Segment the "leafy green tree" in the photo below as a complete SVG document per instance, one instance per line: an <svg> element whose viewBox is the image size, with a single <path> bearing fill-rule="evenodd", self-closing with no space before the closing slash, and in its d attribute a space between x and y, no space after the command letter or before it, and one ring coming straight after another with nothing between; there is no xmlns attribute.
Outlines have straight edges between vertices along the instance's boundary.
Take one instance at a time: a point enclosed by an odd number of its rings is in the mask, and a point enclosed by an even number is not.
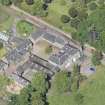
<svg viewBox="0 0 105 105"><path fill-rule="evenodd" d="M30 103L30 95L28 94L30 94L27 88L25 88L21 90L19 97L19 104L22 105L29 105Z"/></svg>
<svg viewBox="0 0 105 105"><path fill-rule="evenodd" d="M70 92L70 76L69 78L67 72L62 71L60 72L55 75L55 79L52 85L53 89L54 87L55 92L57 92L61 94L63 93Z"/></svg>
<svg viewBox="0 0 105 105"><path fill-rule="evenodd" d="M4 48L3 47L3 43L0 42L0 49Z"/></svg>
<svg viewBox="0 0 105 105"><path fill-rule="evenodd" d="M52 53L53 49L52 46L49 46L45 48L45 53L48 54Z"/></svg>
<svg viewBox="0 0 105 105"><path fill-rule="evenodd" d="M51 3L53 1L51 0L42 0L46 3Z"/></svg>
<svg viewBox="0 0 105 105"><path fill-rule="evenodd" d="M31 14L36 15L41 16L41 15L43 12L43 4L42 0L36 0L33 6L33 12L32 10L33 13Z"/></svg>
<svg viewBox="0 0 105 105"><path fill-rule="evenodd" d="M77 18L73 18L75 19L71 19L70 24L73 28L77 29L80 23L80 20Z"/></svg>
<svg viewBox="0 0 105 105"><path fill-rule="evenodd" d="M44 3L42 8L44 9L42 10L47 10L48 6L48 4Z"/></svg>
<svg viewBox="0 0 105 105"><path fill-rule="evenodd" d="M94 65L100 65L101 64L102 54L103 53L97 51L93 53L92 61Z"/></svg>
<svg viewBox="0 0 105 105"><path fill-rule="evenodd" d="M79 81L80 77L80 66L78 65L74 65L72 75L71 79L72 78L71 82L72 80L71 89L73 93L77 92L77 91L79 88L80 79Z"/></svg>
<svg viewBox="0 0 105 105"><path fill-rule="evenodd" d="M16 5L22 3L24 1L22 0L11 0L13 4L14 3Z"/></svg>
<svg viewBox="0 0 105 105"><path fill-rule="evenodd" d="M78 15L78 11L75 7L71 7L69 10L69 15L73 18L77 17Z"/></svg>
<svg viewBox="0 0 105 105"><path fill-rule="evenodd" d="M64 23L68 23L70 21L70 17L66 15L62 15L61 17L61 21Z"/></svg>
<svg viewBox="0 0 105 105"><path fill-rule="evenodd" d="M30 5L34 4L34 0L25 0L25 2L29 5Z"/></svg>
<svg viewBox="0 0 105 105"><path fill-rule="evenodd" d="M13 95L9 97L9 101L10 100L8 104L9 105L19 105L18 99L18 95L13 94Z"/></svg>
<svg viewBox="0 0 105 105"><path fill-rule="evenodd" d="M45 104L42 97L39 92L33 92L31 98L32 102L30 103L33 105L45 105Z"/></svg>
<svg viewBox="0 0 105 105"><path fill-rule="evenodd" d="M2 4L7 6L11 5L12 1L11 3L11 0L1 0L1 2Z"/></svg>
<svg viewBox="0 0 105 105"><path fill-rule="evenodd" d="M104 5L105 1L105 0L98 0L98 4L102 7L105 6L105 3Z"/></svg>
<svg viewBox="0 0 105 105"><path fill-rule="evenodd" d="M88 15L88 13L84 10L80 10L78 16L78 18L82 21L86 19L87 19Z"/></svg>
<svg viewBox="0 0 105 105"><path fill-rule="evenodd" d="M78 91L75 95L74 93L74 101L76 104L77 105L83 105L84 100L84 96L79 92Z"/></svg>
<svg viewBox="0 0 105 105"><path fill-rule="evenodd" d="M42 94L45 94L49 87L49 85L47 84L49 84L47 80L46 79L46 74L45 74L42 72L38 72L34 74L36 75L33 76L32 83L32 87L36 89L36 91L37 91Z"/></svg>
<svg viewBox="0 0 105 105"><path fill-rule="evenodd" d="M97 4L94 2L93 2L89 4L89 9L91 10L95 10L97 8Z"/></svg>

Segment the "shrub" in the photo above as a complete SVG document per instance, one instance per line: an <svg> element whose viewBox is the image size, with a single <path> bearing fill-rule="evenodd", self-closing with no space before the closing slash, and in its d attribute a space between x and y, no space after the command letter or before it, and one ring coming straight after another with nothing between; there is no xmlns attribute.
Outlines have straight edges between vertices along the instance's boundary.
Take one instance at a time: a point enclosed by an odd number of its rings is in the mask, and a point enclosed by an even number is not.
<svg viewBox="0 0 105 105"><path fill-rule="evenodd" d="M61 21L64 23L68 23L70 21L70 17L66 15L62 15L61 17Z"/></svg>
<svg viewBox="0 0 105 105"><path fill-rule="evenodd" d="M78 16L78 12L76 8L72 7L69 9L69 15L73 18L77 17Z"/></svg>

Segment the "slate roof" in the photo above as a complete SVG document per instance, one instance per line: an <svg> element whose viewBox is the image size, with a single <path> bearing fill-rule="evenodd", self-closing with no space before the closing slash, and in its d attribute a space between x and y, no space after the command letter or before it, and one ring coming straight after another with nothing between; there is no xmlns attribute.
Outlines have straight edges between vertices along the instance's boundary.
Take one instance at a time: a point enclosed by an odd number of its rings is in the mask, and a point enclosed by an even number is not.
<svg viewBox="0 0 105 105"><path fill-rule="evenodd" d="M6 57L9 63L14 62L14 63L18 63L22 61L23 55L25 55L28 51L30 43L31 44L33 43L28 39L23 40L21 43L20 41L20 45L19 43L17 47L16 45L16 48L9 52Z"/></svg>
<svg viewBox="0 0 105 105"><path fill-rule="evenodd" d="M24 40L24 39L14 36L11 36L9 39L9 43L13 43L17 46L21 44Z"/></svg>
<svg viewBox="0 0 105 105"><path fill-rule="evenodd" d="M23 77L18 76L17 74L13 73L12 76L13 79L20 84L24 86L28 85L30 82L26 79Z"/></svg>
<svg viewBox="0 0 105 105"><path fill-rule="evenodd" d="M44 31L43 30L39 30L37 31L32 33L31 36L34 40L35 40L44 34Z"/></svg>
<svg viewBox="0 0 105 105"><path fill-rule="evenodd" d="M57 54L53 54L49 57L49 61L50 61L58 65L62 65L71 55L71 57L80 50L78 50L78 49L74 47L69 44L65 44L65 45Z"/></svg>
<svg viewBox="0 0 105 105"><path fill-rule="evenodd" d="M47 40L52 43L57 43L63 45L65 44L65 39L61 36L53 35L55 34L45 32L43 36L43 38Z"/></svg>
<svg viewBox="0 0 105 105"><path fill-rule="evenodd" d="M22 55L17 52L16 50L17 49L11 51L11 53L10 51L6 57L9 63L13 62L16 63L20 62L22 59Z"/></svg>
<svg viewBox="0 0 105 105"><path fill-rule="evenodd" d="M27 79L30 80L30 77L29 76L32 75L33 71L35 72L36 71L42 71L46 73L50 76L54 75L55 72L59 71L59 68L58 68L51 64L47 61L43 59L42 59L39 57L35 55L32 55L29 60L22 65L18 67L16 71L19 76L23 76ZM28 73L27 72L30 72L28 76Z"/></svg>
<svg viewBox="0 0 105 105"><path fill-rule="evenodd" d="M0 70L2 70L6 65L6 63L1 60L0 61Z"/></svg>

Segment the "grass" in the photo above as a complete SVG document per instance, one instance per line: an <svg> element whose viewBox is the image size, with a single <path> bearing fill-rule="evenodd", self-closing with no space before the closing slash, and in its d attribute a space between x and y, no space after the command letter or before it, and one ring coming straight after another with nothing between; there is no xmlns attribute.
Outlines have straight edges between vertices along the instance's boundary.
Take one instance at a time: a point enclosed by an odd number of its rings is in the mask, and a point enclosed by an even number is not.
<svg viewBox="0 0 105 105"><path fill-rule="evenodd" d="M61 22L61 19L60 19L62 15L65 15L63 14L68 15L68 11L70 7L70 3L72 2L68 1L65 3L62 2L62 0L53 0L51 4L50 3L48 9L48 13L49 13L47 17L42 17L42 19L55 26L63 30L64 31L70 33L68 32L73 32L76 30L70 26L70 23L65 24ZM33 11L32 13L34 5L27 5L24 0L19 6L19 8L20 8L27 12L31 14L33 14Z"/></svg>
<svg viewBox="0 0 105 105"><path fill-rule="evenodd" d="M30 33L33 32L34 28L34 26L30 23L24 20L20 20L17 24L16 27L18 32L23 36L29 36Z"/></svg>
<svg viewBox="0 0 105 105"><path fill-rule="evenodd" d="M49 6L48 13L49 11L49 15L47 17L43 18L44 20L53 25L61 29L66 32L68 32L68 33L73 31L74 33L75 29L71 27L70 28L70 23L65 24L61 22L61 19L60 19L62 15L65 15L63 14L68 15L68 11L70 7L70 1L69 1L64 5L61 4L61 0L54 0Z"/></svg>
<svg viewBox="0 0 105 105"><path fill-rule="evenodd" d="M98 70L96 74L91 77L90 78L87 82L82 85L81 90L81 91L85 97L84 98L84 105L105 105L105 66L101 66L97 67L97 69Z"/></svg>
<svg viewBox="0 0 105 105"><path fill-rule="evenodd" d="M12 81L7 78L6 76L2 75L0 75L0 105L8 105L8 104L7 100L3 100L3 98L5 98L9 96L11 94L6 91L6 86L10 84Z"/></svg>
<svg viewBox="0 0 105 105"><path fill-rule="evenodd" d="M10 14L9 16L9 13L3 9L4 7L2 9L2 5L0 8L0 31L9 30L12 25L14 19L13 18Z"/></svg>
<svg viewBox="0 0 105 105"><path fill-rule="evenodd" d="M28 4L24 1L18 6L25 11L30 12L28 13L32 14L33 6L34 5L26 5Z"/></svg>
<svg viewBox="0 0 105 105"><path fill-rule="evenodd" d="M0 60L3 56L4 58L5 53L6 55L6 50L7 49L3 48L1 49L0 50Z"/></svg>
<svg viewBox="0 0 105 105"><path fill-rule="evenodd" d="M84 97L84 103L80 105L105 105L105 66L101 66L103 65L97 67L97 72L93 75L89 77L89 79L81 84L80 91ZM75 105L75 102L74 102L72 94L60 94L54 93L54 91L55 90L51 89L49 94L48 96L48 100L50 104L48 105Z"/></svg>

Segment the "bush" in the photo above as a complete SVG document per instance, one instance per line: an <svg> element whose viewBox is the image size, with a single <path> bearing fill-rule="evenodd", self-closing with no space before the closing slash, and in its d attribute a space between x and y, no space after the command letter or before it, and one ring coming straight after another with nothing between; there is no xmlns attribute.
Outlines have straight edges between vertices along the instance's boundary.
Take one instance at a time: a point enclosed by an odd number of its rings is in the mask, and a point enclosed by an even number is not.
<svg viewBox="0 0 105 105"><path fill-rule="evenodd" d="M42 10L47 10L48 6L46 3L44 4L43 4L42 8L44 9Z"/></svg>
<svg viewBox="0 0 105 105"><path fill-rule="evenodd" d="M0 49L4 48L3 47L3 43L0 42Z"/></svg>
<svg viewBox="0 0 105 105"><path fill-rule="evenodd" d="M93 53L92 61L94 65L100 65L101 63L101 61L102 57L103 57L101 52L97 52L97 51Z"/></svg>
<svg viewBox="0 0 105 105"><path fill-rule="evenodd" d="M33 25L30 23L24 20L22 20L18 22L16 27L18 32L21 34L30 34L33 30Z"/></svg>
<svg viewBox="0 0 105 105"><path fill-rule="evenodd" d="M73 27L77 29L80 22L81 21L77 18L75 18L71 20L70 25Z"/></svg>
<svg viewBox="0 0 105 105"><path fill-rule="evenodd" d="M47 46L49 47L46 47L45 51L47 54L51 53L53 49L52 50L52 46Z"/></svg>
<svg viewBox="0 0 105 105"><path fill-rule="evenodd" d="M97 4L94 2L93 2L89 4L89 9L91 10L95 10L97 8Z"/></svg>
<svg viewBox="0 0 105 105"><path fill-rule="evenodd" d="M72 7L69 9L69 15L73 18L77 17L78 16L78 12L76 8Z"/></svg>
<svg viewBox="0 0 105 105"><path fill-rule="evenodd" d="M32 5L34 2L34 0L25 0L25 1L28 5Z"/></svg>
<svg viewBox="0 0 105 105"><path fill-rule="evenodd" d="M88 15L88 13L84 10L80 10L82 11L79 11L78 17L81 21L85 19L87 19Z"/></svg>
<svg viewBox="0 0 105 105"><path fill-rule="evenodd" d="M11 0L1 0L1 3L4 5L8 6L12 4Z"/></svg>
<svg viewBox="0 0 105 105"><path fill-rule="evenodd" d="M70 17L66 15L62 15L61 17L61 21L64 23L68 23L70 21Z"/></svg>
<svg viewBox="0 0 105 105"><path fill-rule="evenodd" d="M53 1L51 0L42 0L46 3L51 3Z"/></svg>

